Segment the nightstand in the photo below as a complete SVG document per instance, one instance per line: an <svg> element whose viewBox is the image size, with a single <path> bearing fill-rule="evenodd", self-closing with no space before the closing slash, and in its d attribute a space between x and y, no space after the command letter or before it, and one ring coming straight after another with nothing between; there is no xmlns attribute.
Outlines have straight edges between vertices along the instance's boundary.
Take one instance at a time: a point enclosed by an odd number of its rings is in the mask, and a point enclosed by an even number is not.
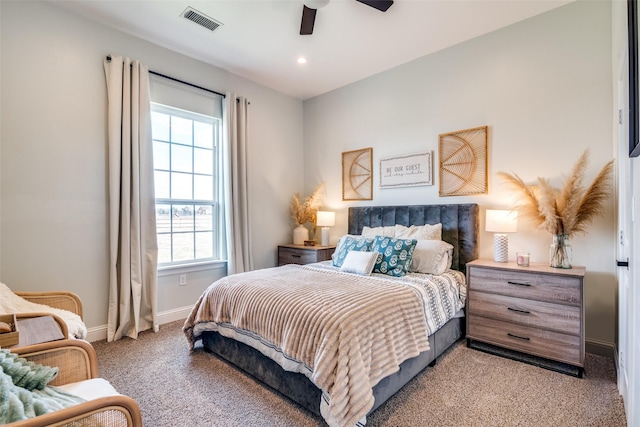
<svg viewBox="0 0 640 427"><path fill-rule="evenodd" d="M528 267L520 267L514 262L501 263L490 260L475 260L467 264L467 342L470 347L520 360L580 377L583 375L585 354L584 339L584 276L586 271L584 267L565 269L552 268L543 263L533 263Z"/></svg>
<svg viewBox="0 0 640 427"><path fill-rule="evenodd" d="M336 246L305 246L288 244L278 246L278 266L289 264L306 264L329 260L335 250Z"/></svg>

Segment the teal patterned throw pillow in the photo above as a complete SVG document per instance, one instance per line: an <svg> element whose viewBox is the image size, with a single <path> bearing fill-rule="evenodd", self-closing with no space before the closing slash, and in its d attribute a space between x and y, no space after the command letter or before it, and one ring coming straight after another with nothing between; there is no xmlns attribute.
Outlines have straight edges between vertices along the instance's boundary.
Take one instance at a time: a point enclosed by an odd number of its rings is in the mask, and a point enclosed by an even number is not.
<svg viewBox="0 0 640 427"><path fill-rule="evenodd" d="M346 235L341 238L335 251L332 257L332 266L341 267L349 251L368 251L370 250L373 239L359 236Z"/></svg>
<svg viewBox="0 0 640 427"><path fill-rule="evenodd" d="M371 251L379 253L373 272L385 274L398 277L403 276L408 272L417 242L415 239L400 239L380 236L376 236L371 247Z"/></svg>

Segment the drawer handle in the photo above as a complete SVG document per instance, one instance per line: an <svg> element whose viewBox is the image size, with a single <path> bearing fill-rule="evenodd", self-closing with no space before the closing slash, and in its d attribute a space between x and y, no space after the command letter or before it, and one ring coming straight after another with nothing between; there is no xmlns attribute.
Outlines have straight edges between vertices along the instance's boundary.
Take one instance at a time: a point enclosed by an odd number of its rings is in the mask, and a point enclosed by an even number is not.
<svg viewBox="0 0 640 427"><path fill-rule="evenodd" d="M301 255L292 254L291 257L296 258L301 258Z"/></svg>
<svg viewBox="0 0 640 427"><path fill-rule="evenodd" d="M530 314L531 312L526 310L522 310L509 307L506 308L510 311L511 311L524 314Z"/></svg>
<svg viewBox="0 0 640 427"><path fill-rule="evenodd" d="M510 333L506 334L510 337L526 341L530 341L530 338L526 337L524 337L516 335Z"/></svg>
<svg viewBox="0 0 640 427"><path fill-rule="evenodd" d="M532 285L528 283L522 283L518 282L508 281L507 283L511 285L525 286L528 287Z"/></svg>

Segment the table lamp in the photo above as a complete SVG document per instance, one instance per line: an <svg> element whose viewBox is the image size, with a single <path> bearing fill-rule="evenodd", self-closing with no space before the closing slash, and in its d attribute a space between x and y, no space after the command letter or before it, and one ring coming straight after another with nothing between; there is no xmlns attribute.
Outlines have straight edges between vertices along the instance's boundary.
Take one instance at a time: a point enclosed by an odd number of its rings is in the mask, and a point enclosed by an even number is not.
<svg viewBox="0 0 640 427"><path fill-rule="evenodd" d="M317 211L316 222L316 226L321 228L321 239L320 246L329 246L330 235L329 234L329 227L335 226L335 212L323 211Z"/></svg>
<svg viewBox="0 0 640 427"><path fill-rule="evenodd" d="M505 233L515 232L517 228L517 211L501 210L486 210L486 225L485 230L489 232L494 232L494 261L499 262L508 262L508 235Z"/></svg>

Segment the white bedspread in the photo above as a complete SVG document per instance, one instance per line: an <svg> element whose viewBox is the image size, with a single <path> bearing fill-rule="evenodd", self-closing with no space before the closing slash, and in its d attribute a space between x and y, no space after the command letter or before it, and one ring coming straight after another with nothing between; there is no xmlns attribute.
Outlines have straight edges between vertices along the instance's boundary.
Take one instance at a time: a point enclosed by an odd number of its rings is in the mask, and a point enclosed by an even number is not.
<svg viewBox="0 0 640 427"><path fill-rule="evenodd" d="M228 276L211 285L199 298L183 328L192 348L204 330L215 330L253 346L276 361L285 369L304 373L323 391L324 397L321 412L330 426L351 426L364 423L366 415L373 405L373 387L383 378L397 371L403 361L429 349L428 336L449 320L465 304L464 275L458 272L449 272L437 277L413 273L399 279L384 275L362 276L340 272L327 262L305 266L291 265Z"/></svg>
<svg viewBox="0 0 640 427"><path fill-rule="evenodd" d="M69 311L50 307L46 305L39 304L28 301L12 292L10 288L4 284L0 282L0 314L30 313L37 312L41 312L52 313L58 316L64 320L67 326L70 338L86 339L87 331L85 324L79 316Z"/></svg>

